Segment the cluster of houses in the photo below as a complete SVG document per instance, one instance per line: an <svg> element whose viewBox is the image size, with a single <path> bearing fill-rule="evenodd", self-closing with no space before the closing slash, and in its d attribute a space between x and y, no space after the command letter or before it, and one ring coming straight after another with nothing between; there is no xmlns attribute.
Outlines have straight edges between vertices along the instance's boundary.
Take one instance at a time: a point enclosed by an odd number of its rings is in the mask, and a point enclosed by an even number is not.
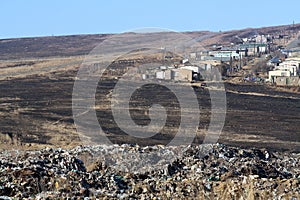
<svg viewBox="0 0 300 200"><path fill-rule="evenodd" d="M240 44L233 47L222 47L219 49L208 51L199 52L196 56L196 60L200 60L204 61L208 60L224 62L229 62L233 60L238 60L244 58L242 57L256 56L260 56L264 54L268 53L269 49L268 45L263 43L250 43L248 44Z"/></svg>
<svg viewBox="0 0 300 200"><path fill-rule="evenodd" d="M211 71L213 68L222 63L229 63L235 61L242 60L242 58L250 56L256 56L268 53L269 51L268 39L267 36L260 35L256 35L253 37L240 39L236 43L229 46L223 46L213 45L212 50L206 51L193 52L186 58L182 61L183 65L186 61L190 60L198 64L195 66L189 66L185 65L178 67L172 67L161 66L155 73L155 78L162 80L187 81L188 82L197 81L201 79L201 74L205 73L205 71ZM149 78L149 75L143 74L143 79ZM209 79L214 80L218 79L218 77L209 77ZM242 66L232 66L232 68L239 68Z"/></svg>
<svg viewBox="0 0 300 200"><path fill-rule="evenodd" d="M282 62L282 61L278 59L278 62L271 62L275 65L273 70L268 72L268 77L269 75L268 81L279 86L300 86L300 77L299 79L300 71L300 58L289 58Z"/></svg>
<svg viewBox="0 0 300 200"><path fill-rule="evenodd" d="M264 54L266 54L270 52L270 48L271 41L270 36L260 35L254 35L254 36L247 38L238 38L237 36L237 40L229 46L227 46L213 45L213 46L211 51L204 51L197 54L196 55L196 59L201 60L212 60L224 62L229 62L232 60L238 60L244 58L242 57L256 56L260 56Z"/></svg>
<svg viewBox="0 0 300 200"><path fill-rule="evenodd" d="M205 71L211 70L212 66L211 64L203 64L199 66L187 65L182 65L177 67L171 66L162 66L155 68L157 69L152 70L152 73L144 74L142 76L143 79L154 78L160 80L176 81L181 82L188 82L197 81L201 80L204 70ZM148 74L154 74L154 77L152 77Z"/></svg>
<svg viewBox="0 0 300 200"><path fill-rule="evenodd" d="M153 79L170 81L179 82L185 82L204 81L202 80L209 81L217 81L221 79L222 78L220 73L215 73L213 64L206 62L207 63L203 63L195 65L189 65L188 63L179 65L180 66L162 66L151 69L153 70L148 70L147 73L143 73L142 75L142 79Z"/></svg>
<svg viewBox="0 0 300 200"><path fill-rule="evenodd" d="M196 52L192 52L183 59L181 65L167 66L156 67L153 71L142 74L142 79L154 78L160 80L166 80L184 82L190 82L203 80L203 74L209 71L213 71L218 66L223 66L223 62L228 66L227 71L227 75L229 75L233 72L241 69L243 64L247 57L250 58L260 57L263 55L270 55L271 52L281 49L273 42L289 36L287 35L280 35L277 37L273 35L259 35L258 33L246 38L241 38L236 35L234 42L227 46L223 46L216 44L212 46L210 50ZM282 52L286 57L284 62L277 57L272 58L268 64L272 66L272 70L268 72L268 79L266 80L260 77L245 77L253 81L257 81L264 82L262 81L270 82L279 86L300 86L300 58L288 58L287 57L291 57L294 52L290 51ZM205 77L205 80L220 80L219 77ZM196 65L190 65L189 61L191 61Z"/></svg>

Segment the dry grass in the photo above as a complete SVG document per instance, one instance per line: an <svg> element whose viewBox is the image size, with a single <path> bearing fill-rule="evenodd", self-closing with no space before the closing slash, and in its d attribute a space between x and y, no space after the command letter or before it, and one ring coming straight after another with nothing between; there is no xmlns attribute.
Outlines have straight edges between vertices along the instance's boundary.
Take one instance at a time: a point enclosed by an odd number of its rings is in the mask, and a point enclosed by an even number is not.
<svg viewBox="0 0 300 200"><path fill-rule="evenodd" d="M72 57L50 58L43 59L21 60L1 61L0 66L1 73L0 76L0 80L3 80L15 78L21 78L32 75L41 75L50 74L51 72L55 72L71 70L78 69L84 58L85 57L79 56L76 56Z"/></svg>

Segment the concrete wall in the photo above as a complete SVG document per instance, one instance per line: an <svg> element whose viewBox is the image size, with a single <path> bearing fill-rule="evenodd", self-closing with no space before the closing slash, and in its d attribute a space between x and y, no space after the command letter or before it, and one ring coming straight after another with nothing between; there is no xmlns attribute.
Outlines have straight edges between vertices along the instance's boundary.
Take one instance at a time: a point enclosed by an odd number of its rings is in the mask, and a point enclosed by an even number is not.
<svg viewBox="0 0 300 200"><path fill-rule="evenodd" d="M177 69L172 71L176 72L175 73L174 80L177 81L184 81L191 82L192 80L192 71L187 69Z"/></svg>
<svg viewBox="0 0 300 200"><path fill-rule="evenodd" d="M184 66L179 69L185 69L190 70L196 73L200 73L200 68L196 66Z"/></svg>
<svg viewBox="0 0 300 200"><path fill-rule="evenodd" d="M276 85L279 86L287 86L287 81L288 77L276 77L275 80Z"/></svg>
<svg viewBox="0 0 300 200"><path fill-rule="evenodd" d="M250 56L254 55L258 53L265 53L267 49L266 47L262 46L260 47L249 47L248 49L248 53L247 51L248 55L249 56Z"/></svg>
<svg viewBox="0 0 300 200"><path fill-rule="evenodd" d="M274 68L277 70L284 71L289 71L291 74L291 76L295 76L297 75L297 71L298 71L296 66L282 65L280 65Z"/></svg>
<svg viewBox="0 0 300 200"><path fill-rule="evenodd" d="M292 66L296 67L296 71L299 71L300 69L300 61L292 60L288 60L284 61L284 62L279 64L279 66Z"/></svg>
<svg viewBox="0 0 300 200"><path fill-rule="evenodd" d="M156 78L159 79L165 79L165 72L163 71L159 71L157 72L156 73Z"/></svg>
<svg viewBox="0 0 300 200"><path fill-rule="evenodd" d="M277 86L300 86L300 78L296 76L292 76L294 77L276 77L275 82Z"/></svg>
<svg viewBox="0 0 300 200"><path fill-rule="evenodd" d="M165 79L168 80L173 80L174 78L174 72L171 70L166 70L165 73Z"/></svg>
<svg viewBox="0 0 300 200"><path fill-rule="evenodd" d="M273 83L275 83L276 79L276 77L287 77L291 76L291 75L290 71L286 71L277 70L273 71L269 71L269 80Z"/></svg>
<svg viewBox="0 0 300 200"><path fill-rule="evenodd" d="M288 81L288 85L291 86L300 86L300 78L297 76L293 76L295 77L289 77Z"/></svg>

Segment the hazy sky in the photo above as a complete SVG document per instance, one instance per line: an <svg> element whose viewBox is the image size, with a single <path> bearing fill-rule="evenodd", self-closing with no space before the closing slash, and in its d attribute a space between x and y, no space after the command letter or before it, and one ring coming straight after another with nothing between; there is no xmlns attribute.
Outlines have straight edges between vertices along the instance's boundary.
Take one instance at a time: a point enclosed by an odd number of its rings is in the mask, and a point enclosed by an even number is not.
<svg viewBox="0 0 300 200"><path fill-rule="evenodd" d="M299 0L272 1L268 0L209 0L205 1L197 0L185 0L183 1L169 0L107 0L26 0L4 0L0 2L0 17L1 19L0 38L39 36L60 35L96 33L119 33L145 27L156 27L174 30L175 31L195 31L200 30L221 31L237 29L287 24L300 23L300 16L299 11L300 5Z"/></svg>

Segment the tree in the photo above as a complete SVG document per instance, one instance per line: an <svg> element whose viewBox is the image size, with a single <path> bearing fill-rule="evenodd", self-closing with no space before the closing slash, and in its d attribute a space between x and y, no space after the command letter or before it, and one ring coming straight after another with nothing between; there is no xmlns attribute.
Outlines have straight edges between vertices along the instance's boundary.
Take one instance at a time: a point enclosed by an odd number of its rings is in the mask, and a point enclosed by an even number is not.
<svg viewBox="0 0 300 200"><path fill-rule="evenodd" d="M265 59L261 59L257 61L254 66L253 69L254 74L257 74L259 72L265 73L269 71L270 71L270 66L267 65L267 62L269 62Z"/></svg>

